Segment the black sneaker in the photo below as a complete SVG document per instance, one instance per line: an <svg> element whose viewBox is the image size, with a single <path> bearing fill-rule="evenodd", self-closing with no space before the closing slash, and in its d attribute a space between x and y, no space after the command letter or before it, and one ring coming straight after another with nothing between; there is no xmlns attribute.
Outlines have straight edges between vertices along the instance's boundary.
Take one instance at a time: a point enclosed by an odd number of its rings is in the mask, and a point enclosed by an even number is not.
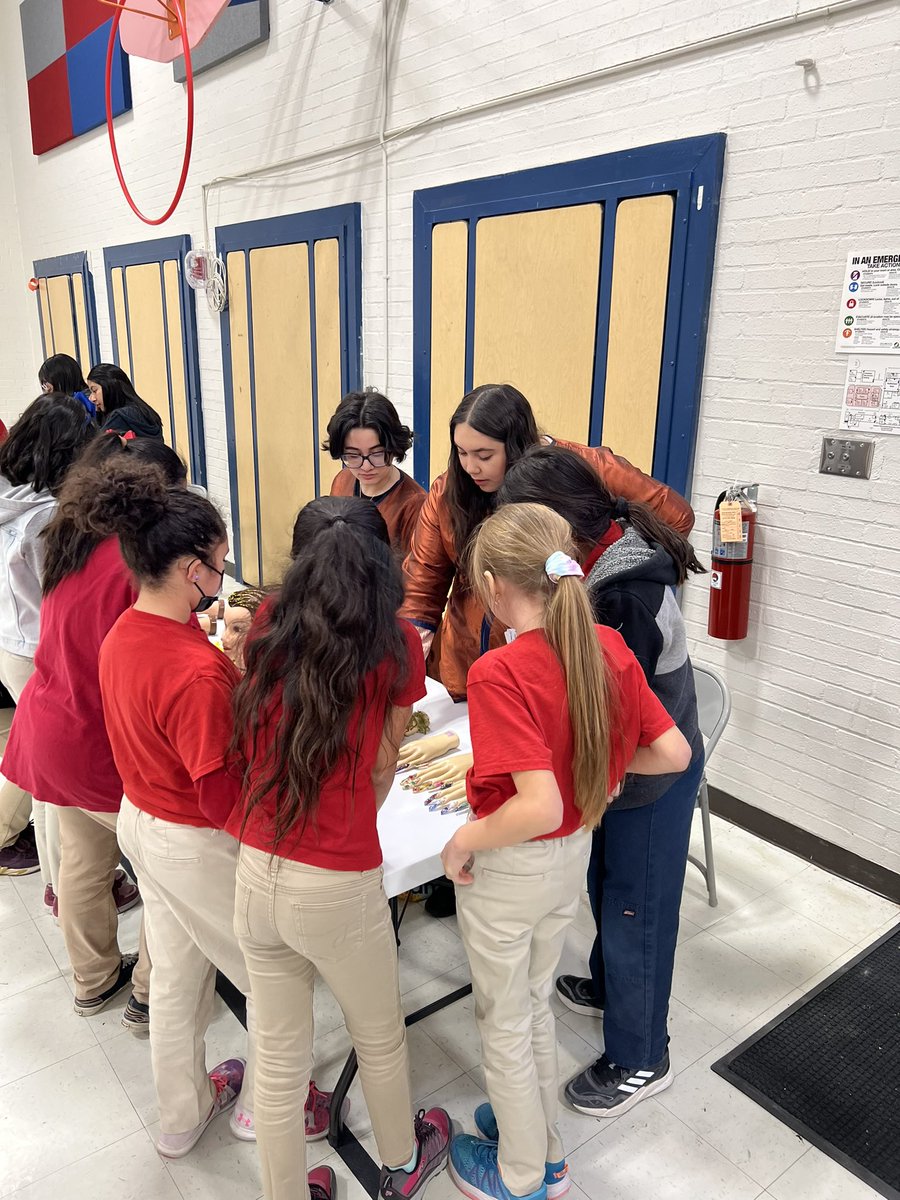
<svg viewBox="0 0 900 1200"><path fill-rule="evenodd" d="M149 1004L137 1001L133 994L129 999L124 1010L121 1023L123 1027L137 1037L144 1037L149 1036L150 1026L150 1013Z"/></svg>
<svg viewBox="0 0 900 1200"><path fill-rule="evenodd" d="M74 1005L74 1011L78 1014L84 1016L93 1015L103 1010L115 997L119 992L130 985L134 969L138 959L138 954L128 954L123 956L118 976L112 985L97 997L83 1000L76 998Z"/></svg>
<svg viewBox="0 0 900 1200"><path fill-rule="evenodd" d="M592 979L569 975L562 975L556 979L556 991L559 998L571 1011L581 1014L601 1018L603 1014L603 1008L594 997Z"/></svg>
<svg viewBox="0 0 900 1200"><path fill-rule="evenodd" d="M15 842L4 849L0 850L0 874L5 874L13 876L22 876L37 872L40 868L36 845L34 828L32 824L28 824L22 831Z"/></svg>
<svg viewBox="0 0 900 1200"><path fill-rule="evenodd" d="M662 1061L653 1068L629 1071L611 1062L605 1055L566 1085L565 1097L577 1111L600 1118L616 1117L633 1107L642 1100L669 1088L674 1078L667 1051Z"/></svg>

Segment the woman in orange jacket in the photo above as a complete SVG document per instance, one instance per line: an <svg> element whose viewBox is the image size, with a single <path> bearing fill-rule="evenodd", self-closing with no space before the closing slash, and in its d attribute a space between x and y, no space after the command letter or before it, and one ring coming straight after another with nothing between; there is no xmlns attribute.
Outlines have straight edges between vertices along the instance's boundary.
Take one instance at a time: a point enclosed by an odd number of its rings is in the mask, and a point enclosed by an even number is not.
<svg viewBox="0 0 900 1200"><path fill-rule="evenodd" d="M553 442L577 453L593 465L610 494L649 504L670 526L684 534L690 533L694 519L692 509L685 499L604 447L594 448L552 438L539 432L532 409L524 396L513 386L485 384L465 396L449 421L452 446L447 472L436 479L421 510L404 567L405 599L400 615L418 626L427 655L436 632L440 632L435 664L440 680L456 700L465 699L467 671L487 646L501 644L503 630L497 625L491 630L483 608L460 566L465 548L477 525L493 511L497 492L509 467L532 445Z"/></svg>

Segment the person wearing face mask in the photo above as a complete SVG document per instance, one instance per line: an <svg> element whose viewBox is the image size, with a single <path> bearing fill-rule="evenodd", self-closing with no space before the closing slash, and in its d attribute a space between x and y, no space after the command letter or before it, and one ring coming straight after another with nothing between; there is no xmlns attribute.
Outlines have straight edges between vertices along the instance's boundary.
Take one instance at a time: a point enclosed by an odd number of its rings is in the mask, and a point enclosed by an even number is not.
<svg viewBox="0 0 900 1200"><path fill-rule="evenodd" d="M252 1064L255 1017L246 970L232 926L238 843L222 829L239 795L239 781L226 770L226 754L232 731L231 694L240 676L228 658L212 645L190 618L215 604L223 577L227 542L223 517L208 500L169 483L156 465L112 462L88 502L74 517L84 531L103 536L117 535L122 557L137 582L137 596L112 627L100 649L99 680L107 733L124 792L117 824L118 841L136 870L143 897L146 938L153 967L150 984L150 1046L161 1124L156 1146L162 1156L177 1158L189 1153L215 1115L232 1108L242 1091L246 1127L235 1136L252 1136ZM213 1011L217 967L247 996L250 1061L231 1057L207 1072L205 1036Z"/></svg>
<svg viewBox="0 0 900 1200"><path fill-rule="evenodd" d="M395 464L403 461L412 444L412 431L401 422L395 408L385 396L375 392L354 392L345 396L330 421L323 449L335 459L340 459L344 468L333 480L331 496L355 496L369 499L378 509L386 523L392 548L401 559L408 553L419 513L426 498L425 490Z"/></svg>
<svg viewBox="0 0 900 1200"><path fill-rule="evenodd" d="M465 396L450 420L451 451L447 472L434 481L420 514L404 566L406 599L399 615L418 627L427 654L437 631L441 632L432 667L455 700L465 699L468 669L488 647L503 644L503 627L496 623L492 631L483 607L460 565L470 538L480 523L495 510L497 494L507 471L531 446L554 443L570 449L591 463L612 494L648 504L668 524L683 533L691 531L694 513L685 499L604 447L595 448L557 440L540 432L528 400L512 385L483 384Z"/></svg>

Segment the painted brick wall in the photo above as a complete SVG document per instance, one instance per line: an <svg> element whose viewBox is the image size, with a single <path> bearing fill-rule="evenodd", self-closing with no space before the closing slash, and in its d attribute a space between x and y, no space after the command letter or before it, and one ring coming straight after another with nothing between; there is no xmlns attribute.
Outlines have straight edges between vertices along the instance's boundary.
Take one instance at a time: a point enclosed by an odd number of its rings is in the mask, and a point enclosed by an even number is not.
<svg viewBox="0 0 900 1200"><path fill-rule="evenodd" d="M417 188L724 129L729 142L693 493L699 553L709 556L711 507L718 490L736 476L760 481L761 503L751 637L734 647L712 642L706 636L706 583L689 584L685 604L693 655L725 672L734 696L734 716L709 772L717 786L886 866L900 871L900 807L895 800L900 751L900 618L898 614L900 439L879 438L870 482L835 480L816 474L821 434L836 427L845 363L832 353L837 300L846 251L858 243L896 248L898 241L898 3L864 5L804 24L642 65L642 57L794 13L789 0L671 0L667 3L505 0L486 5L467 0L392 0L388 127L396 128L586 72L634 63L609 78L471 116L441 120L390 145L387 282L381 153L377 150L326 158L298 169L213 193L211 225L357 200L363 204L365 379L383 388L411 416L411 195ZM303 153L331 150L377 131L380 117L381 8L374 0L335 0L334 5L273 0L272 42L198 80L198 132L189 191L165 233L190 232L201 243L200 183ZM102 348L111 350L101 247L148 236L116 192L103 130L35 161L30 152L24 77L15 4L0 12L0 76L12 164L23 267L19 267L11 180L0 157L0 208L4 229L0 306L7 348L0 366L0 416L9 417L30 395L39 352L36 314L22 285L33 258L87 248L97 276ZM184 98L165 68L133 61L134 115L119 123L120 148L137 196L150 208L162 207L177 173ZM200 304L199 336L210 483L216 498L228 502L219 323ZM804 82L800 58L815 59L819 78Z"/></svg>

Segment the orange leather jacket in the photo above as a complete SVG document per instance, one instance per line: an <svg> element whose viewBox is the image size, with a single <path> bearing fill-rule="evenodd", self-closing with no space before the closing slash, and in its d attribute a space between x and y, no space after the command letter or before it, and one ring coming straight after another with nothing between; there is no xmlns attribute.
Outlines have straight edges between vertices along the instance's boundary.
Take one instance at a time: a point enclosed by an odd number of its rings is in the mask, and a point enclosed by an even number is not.
<svg viewBox="0 0 900 1200"><path fill-rule="evenodd" d="M399 615L420 627L437 633L434 652L438 677L456 701L465 698L468 669L481 653L484 611L459 568L449 513L445 498L446 473L434 480L420 513L408 555L404 563L405 599ZM694 524L694 513L686 500L605 447L594 448L558 439L555 443L579 454L594 466L612 496L647 503L671 526L687 536ZM503 644L502 627L495 625L491 634L490 647Z"/></svg>

